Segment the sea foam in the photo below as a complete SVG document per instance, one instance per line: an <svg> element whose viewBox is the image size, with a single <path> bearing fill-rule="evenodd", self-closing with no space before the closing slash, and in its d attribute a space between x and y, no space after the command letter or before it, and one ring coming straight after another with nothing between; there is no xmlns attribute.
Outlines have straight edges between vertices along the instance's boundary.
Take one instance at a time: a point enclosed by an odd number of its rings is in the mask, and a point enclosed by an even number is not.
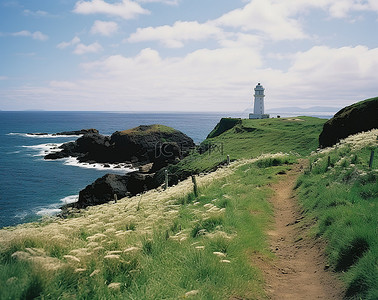
<svg viewBox="0 0 378 300"><path fill-rule="evenodd" d="M79 162L77 158L73 157L63 158L64 162L64 165L73 166L89 169L93 169L101 171L106 171L108 170L113 172L111 173L123 174L131 172L138 170L134 168L133 168L128 164L121 163L117 164L100 163L96 163L92 164Z"/></svg>
<svg viewBox="0 0 378 300"><path fill-rule="evenodd" d="M52 204L47 207L43 207L38 209L38 211L36 211L36 215L43 216L52 216L57 214L61 212L62 210L58 207L60 207L63 205L65 205L77 202L79 198L79 195L71 195L60 199L59 203Z"/></svg>
<svg viewBox="0 0 378 300"><path fill-rule="evenodd" d="M63 204L69 204L77 202L79 198L79 195L73 195L65 197L60 200Z"/></svg>
<svg viewBox="0 0 378 300"><path fill-rule="evenodd" d="M32 155L35 157L39 157L47 155L51 153L58 152L62 150L58 148L64 143L49 143L45 144L41 144L28 146L21 146L24 148L31 149L37 151L39 151L38 154Z"/></svg>
<svg viewBox="0 0 378 300"><path fill-rule="evenodd" d="M37 215L42 216L52 216L61 212L61 209L57 208L43 208L36 212Z"/></svg>
<svg viewBox="0 0 378 300"><path fill-rule="evenodd" d="M13 136L11 135L18 136L33 138L69 138L76 137L78 138L82 136L83 135L65 135L47 134L43 134L39 135L26 133L11 133L13 132L6 134L11 136Z"/></svg>

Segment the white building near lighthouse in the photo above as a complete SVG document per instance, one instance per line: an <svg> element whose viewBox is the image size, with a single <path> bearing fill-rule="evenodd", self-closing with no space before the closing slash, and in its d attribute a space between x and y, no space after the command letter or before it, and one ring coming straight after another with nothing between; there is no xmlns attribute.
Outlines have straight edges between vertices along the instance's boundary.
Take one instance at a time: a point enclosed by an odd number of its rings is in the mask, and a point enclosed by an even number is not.
<svg viewBox="0 0 378 300"><path fill-rule="evenodd" d="M265 97L264 93L265 89L263 87L259 82L258 84L254 90L255 91L254 96L254 112L253 114L249 114L249 119L262 119L269 118L269 114L264 114L264 97Z"/></svg>

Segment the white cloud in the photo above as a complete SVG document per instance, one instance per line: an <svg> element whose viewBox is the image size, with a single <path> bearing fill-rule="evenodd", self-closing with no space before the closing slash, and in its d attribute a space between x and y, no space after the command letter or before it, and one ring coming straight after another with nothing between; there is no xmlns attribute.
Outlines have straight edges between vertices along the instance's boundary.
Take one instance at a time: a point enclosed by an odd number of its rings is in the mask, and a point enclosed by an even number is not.
<svg viewBox="0 0 378 300"><path fill-rule="evenodd" d="M129 42L159 41L167 47L172 48L176 48L183 47L185 42L191 40L199 41L204 40L211 38L220 38L224 36L223 30L215 26L210 23L205 23L201 24L195 21L191 22L185 22L179 21L175 22L173 26L168 26L168 25L156 27L138 28L136 32L130 35L128 39Z"/></svg>
<svg viewBox="0 0 378 300"><path fill-rule="evenodd" d="M334 48L317 46L305 51L292 54L290 67L287 71L266 67L258 52L246 47L222 48L214 50L202 49L193 52L183 57L162 58L156 50L147 48L134 56L113 55L103 59L81 64L87 76L81 80L73 82L50 82L50 93L59 99L81 99L80 103L69 102L70 109L93 105L96 109L121 110L147 110L156 111L160 110L215 111L243 111L246 107L251 106L253 89L257 82L262 82L266 90L266 108L285 106L326 106L330 104L341 107L378 94L376 83L378 79L378 48L372 49L363 46ZM108 101L103 104L104 96Z"/></svg>
<svg viewBox="0 0 378 300"><path fill-rule="evenodd" d="M128 0L123 0L119 2L113 4L106 2L102 0L95 0L87 1L79 0L75 5L73 12L80 14L86 14L84 15L95 14L104 14L112 16L116 16L120 17L124 19L132 19L136 17L141 14L149 14L149 11L141 7L138 3Z"/></svg>
<svg viewBox="0 0 378 300"><path fill-rule="evenodd" d="M378 67L378 48L370 49L364 46L333 48L325 46L316 46L305 52L300 52L296 54L294 62L288 73L295 74L298 78L305 77L314 87L316 86L321 89L325 88L339 90L345 90L350 92L351 87L358 89L362 88L368 83L373 81L378 82L378 77L375 73Z"/></svg>
<svg viewBox="0 0 378 300"><path fill-rule="evenodd" d="M328 11L331 16L331 17L338 18L347 18L351 12L368 11L373 9L374 11L373 5L367 2L369 1L353 0L340 0L336 1L330 0L324 0L320 3L322 7L322 8ZM312 4L316 6L320 5L315 2Z"/></svg>
<svg viewBox="0 0 378 300"><path fill-rule="evenodd" d="M332 48L325 46L314 46L308 50L291 55L291 65L287 72L282 72L264 71L262 81L267 83L265 85L275 90L270 97L277 100L281 99L283 104L287 101L292 101L296 106L305 105L328 105L332 102L332 105L342 107L357 101L376 96L378 95L378 89L376 85L378 81L378 75L375 70L378 68L378 48L370 49L364 46Z"/></svg>
<svg viewBox="0 0 378 300"><path fill-rule="evenodd" d="M249 101L253 70L261 66L261 59L256 51L246 48L228 48L212 50L208 49L201 49L182 57L162 58L157 51L147 48L134 57L127 57L120 55L115 55L102 60L82 64L83 68L91 78L80 84L86 91L90 91L96 97L108 95L107 99L114 99L113 105L120 101L118 110L127 105L135 110L144 110L147 106L149 110L223 110L228 108L231 110L244 109L244 105Z"/></svg>
<svg viewBox="0 0 378 300"><path fill-rule="evenodd" d="M96 42L89 45L81 44L83 43L78 44L73 52L75 54L80 55L88 53L97 53L103 50L102 46L98 43Z"/></svg>
<svg viewBox="0 0 378 300"><path fill-rule="evenodd" d="M80 38L76 36L70 41L68 42L62 42L57 45L57 48L62 49L64 49L70 46L76 45L76 44L80 43Z"/></svg>
<svg viewBox="0 0 378 300"><path fill-rule="evenodd" d="M303 32L302 27L299 21L293 17L292 11L288 7L289 1L263 0L253 0L242 8L234 10L225 14L213 22L219 26L238 28L246 32L251 31L256 31L274 40L289 40L306 38L306 34Z"/></svg>
<svg viewBox="0 0 378 300"><path fill-rule="evenodd" d="M118 28L118 24L114 22L110 21L104 21L96 20L93 25L91 29L91 33L94 34L98 34L106 36L109 36L117 32Z"/></svg>
<svg viewBox="0 0 378 300"><path fill-rule="evenodd" d="M138 28L136 32L132 33L126 41L132 42L159 41L165 46L171 48L178 48L183 47L185 42L190 41L199 41L209 39L217 39L223 46L230 42L229 38L242 34L225 31L235 29L240 30L245 33L252 33L255 39L257 34L262 38L267 40L269 39L274 41L303 39L310 38L303 29L303 25L299 20L299 16L311 9L321 9L327 11L331 17L339 18L346 17L352 11L359 11L373 9L374 7L378 10L378 6L371 0L364 0L369 1L369 3L358 0L340 0L336 1L332 0L289 0L285 1L277 0L254 0L248 2L243 8L233 10L214 20L211 20L205 23L176 21L172 26L168 25L154 27Z"/></svg>
<svg viewBox="0 0 378 300"><path fill-rule="evenodd" d="M259 49L263 46L263 41L261 37L256 35L241 33L235 33L237 34L230 35L230 34L225 38L218 41L221 46L225 48L240 47L245 47Z"/></svg>
<svg viewBox="0 0 378 300"><path fill-rule="evenodd" d="M40 32L41 31L32 32L25 30L17 32L13 33L12 33L9 35L16 36L31 37L36 40L44 41L48 39L48 36Z"/></svg>
<svg viewBox="0 0 378 300"><path fill-rule="evenodd" d="M378 12L378 4L376 0L315 0L290 0L286 1L274 0L267 0L267 2L270 2L270 5L283 7L289 11L293 15L304 10L317 8L322 9L329 13L331 17L338 18L345 18L349 17L350 13L355 12L370 11L374 11Z"/></svg>

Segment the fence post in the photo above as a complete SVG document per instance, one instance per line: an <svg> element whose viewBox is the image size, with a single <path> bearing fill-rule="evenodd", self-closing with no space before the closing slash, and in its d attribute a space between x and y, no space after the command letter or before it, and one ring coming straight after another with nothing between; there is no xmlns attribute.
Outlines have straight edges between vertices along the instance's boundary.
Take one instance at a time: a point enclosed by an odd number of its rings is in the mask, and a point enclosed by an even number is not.
<svg viewBox="0 0 378 300"><path fill-rule="evenodd" d="M231 164L230 163L230 157L231 156L227 155L227 165Z"/></svg>
<svg viewBox="0 0 378 300"><path fill-rule="evenodd" d="M371 169L373 165L374 155L374 150L371 150L371 152L369 164L369 168Z"/></svg>
<svg viewBox="0 0 378 300"><path fill-rule="evenodd" d="M165 169L165 184L164 189L166 190L168 187L168 169Z"/></svg>
<svg viewBox="0 0 378 300"><path fill-rule="evenodd" d="M117 194L116 193L115 195L114 193L114 200L116 204L118 199Z"/></svg>
<svg viewBox="0 0 378 300"><path fill-rule="evenodd" d="M329 166L330 168L331 160L330 155L329 157L328 155L327 168L327 170Z"/></svg>
<svg viewBox="0 0 378 300"><path fill-rule="evenodd" d="M194 188L194 194L197 199L198 196L198 188L196 179L195 175L192 175L192 180Z"/></svg>

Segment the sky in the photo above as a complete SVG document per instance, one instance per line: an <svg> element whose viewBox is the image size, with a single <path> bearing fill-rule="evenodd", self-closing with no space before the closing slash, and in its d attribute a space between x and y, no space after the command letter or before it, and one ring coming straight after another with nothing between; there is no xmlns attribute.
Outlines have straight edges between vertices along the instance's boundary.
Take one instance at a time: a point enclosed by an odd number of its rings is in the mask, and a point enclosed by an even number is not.
<svg viewBox="0 0 378 300"><path fill-rule="evenodd" d="M265 109L284 107L325 107L332 111L364 99L378 96L378 0L82 0L36 0L30 1L0 0L0 110L124 111L218 111L241 112L252 107L254 86L260 82L265 88Z"/></svg>

